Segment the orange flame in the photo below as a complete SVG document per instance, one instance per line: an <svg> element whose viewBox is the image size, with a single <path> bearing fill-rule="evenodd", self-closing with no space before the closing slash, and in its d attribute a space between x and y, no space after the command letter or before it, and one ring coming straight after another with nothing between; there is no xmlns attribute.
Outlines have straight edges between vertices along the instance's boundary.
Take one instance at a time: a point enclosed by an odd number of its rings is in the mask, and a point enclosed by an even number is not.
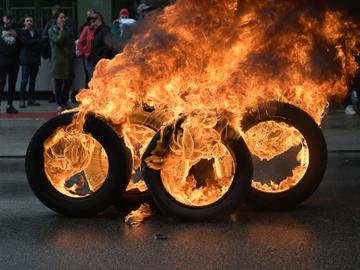
<svg viewBox="0 0 360 270"><path fill-rule="evenodd" d="M296 105L307 112L320 124L329 100L345 98L347 85L357 68L354 55L359 53L357 46L358 27L340 12L328 10L314 14L310 9L302 8L294 1L255 1L217 0L178 0L175 4L164 9L162 13L147 18L143 31L136 35L124 51L111 60L101 60L97 65L88 89L81 91L77 96L80 111L85 112L91 111L101 115L115 126L119 135L124 137L135 156L140 155L153 133L146 131L133 132L140 129L131 124L132 115L141 107L146 105L166 115L156 129L182 116L186 116L181 141L174 140L170 146L171 152L162 164L164 178L171 178L169 168L175 168L176 156L180 156L185 171L175 173L182 176L167 185L170 191L177 180L191 179L182 175L187 173L198 160L225 157L224 151L220 147L220 134L213 128L225 114L230 123L237 127L240 134L244 133L238 125L247 110L256 109L259 104L271 100L278 100ZM253 152L269 160L297 144L304 144L299 154L300 167L294 169L295 175L301 175L308 161L306 146L298 133L290 128L270 124L258 128L257 132L246 134L246 140ZM266 147L267 142L256 136L271 138L282 142L281 150ZM188 189L194 190L193 184L182 186L176 196ZM282 185L291 186L294 180L288 180ZM270 128L272 136L266 135ZM134 157L136 165L140 159Z"/></svg>

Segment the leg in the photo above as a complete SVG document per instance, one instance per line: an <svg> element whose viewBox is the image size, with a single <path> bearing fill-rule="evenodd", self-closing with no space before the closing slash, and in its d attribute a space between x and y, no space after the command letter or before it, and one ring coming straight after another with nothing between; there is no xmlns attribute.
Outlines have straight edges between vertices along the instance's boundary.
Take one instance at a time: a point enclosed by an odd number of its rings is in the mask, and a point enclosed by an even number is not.
<svg viewBox="0 0 360 270"><path fill-rule="evenodd" d="M87 59L84 57L83 56L82 60L85 76L85 87L88 88L88 83L90 79L89 74L87 68L87 62L86 64Z"/></svg>
<svg viewBox="0 0 360 270"><path fill-rule="evenodd" d="M29 66L27 65L22 65L21 68L21 77L20 94L20 106L21 108L25 108L26 92L26 87L28 82L29 76Z"/></svg>
<svg viewBox="0 0 360 270"><path fill-rule="evenodd" d="M31 106L40 106L40 104L36 102L35 101L35 92L36 78L38 73L39 67L38 65L31 65L30 68L30 76L29 87L28 100L28 104Z"/></svg>
<svg viewBox="0 0 360 270"><path fill-rule="evenodd" d="M64 106L63 102L62 101L62 96L63 80L61 79L54 79L55 96L55 98L56 102L59 107Z"/></svg>
<svg viewBox="0 0 360 270"><path fill-rule="evenodd" d="M63 90L62 95L63 104L66 106L68 106L68 103L69 95L72 85L72 80L64 80Z"/></svg>
<svg viewBox="0 0 360 270"><path fill-rule="evenodd" d="M7 112L10 113L15 113L19 112L12 106L12 104L15 94L15 89L18 72L19 68L19 64L18 63L10 65L9 67L8 86L8 95L9 93L8 99L8 103Z"/></svg>
<svg viewBox="0 0 360 270"><path fill-rule="evenodd" d="M0 103L2 99L5 86L7 73L5 67L0 67Z"/></svg>
<svg viewBox="0 0 360 270"><path fill-rule="evenodd" d="M93 73L94 67L92 63L89 59L85 59L86 71L88 75L89 80L91 80Z"/></svg>

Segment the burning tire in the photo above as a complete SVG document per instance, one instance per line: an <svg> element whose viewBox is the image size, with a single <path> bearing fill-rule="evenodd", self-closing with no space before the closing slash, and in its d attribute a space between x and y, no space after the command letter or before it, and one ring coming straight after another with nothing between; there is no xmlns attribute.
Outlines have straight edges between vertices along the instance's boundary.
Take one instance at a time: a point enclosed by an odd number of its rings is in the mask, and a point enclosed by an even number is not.
<svg viewBox="0 0 360 270"><path fill-rule="evenodd" d="M156 110L153 108L146 106L141 107L137 107L130 116L129 121L131 125L130 130L127 135L129 139L131 137L134 139L130 139L135 157L133 164L133 174L127 189L116 202L116 206L123 210L127 210L137 208L143 203L152 203L152 198L142 178L140 167L140 163L136 161L136 159L140 160L142 155L143 149L146 149L147 146L156 133L167 119L169 114L165 111Z"/></svg>
<svg viewBox="0 0 360 270"><path fill-rule="evenodd" d="M130 178L132 165L130 152L122 141L108 124L92 114L87 114L82 134L76 130L72 133L65 131L72 121L74 113L65 113L51 119L38 129L34 135L28 147L25 162L27 178L32 190L41 202L51 209L66 216L83 217L92 216L105 209L113 203L117 196L125 190Z"/></svg>
<svg viewBox="0 0 360 270"><path fill-rule="evenodd" d="M144 178L154 201L158 208L163 214L171 216L178 219L200 221L206 219L211 219L221 217L235 210L245 198L250 187L252 176L252 166L251 157L247 147L243 139L238 136L230 136L236 133L231 127L227 126L221 134L221 142L226 154L222 157L206 160L202 159L192 167L189 165L186 181L190 179L196 179L196 183L192 187L192 191L196 192L208 187L212 188L215 186L224 191L220 196L216 196L209 202L192 200L187 196L186 191L178 197L174 192L177 186L168 184L166 170L168 169L170 177L176 174L171 167L167 169L167 164L171 164L171 160L175 161L174 165L179 168L183 166L180 160L177 163L177 158L172 156L170 137L177 133L178 125L175 128L171 125L158 132L151 141L142 158L141 166ZM155 168L148 163L151 158L155 160L164 160L163 168ZM156 157L158 151L160 146L161 157ZM215 180L222 179L213 185L209 184ZM225 182L229 184L225 187L220 185ZM206 195L212 191L206 190Z"/></svg>
<svg viewBox="0 0 360 270"><path fill-rule="evenodd" d="M302 110L292 105L279 102L270 102L261 106L255 111L245 116L242 125L245 134L244 138L249 148L252 153L254 166L254 177L261 176L261 170L267 171L266 174L271 174L271 170L278 175L283 171L283 167L288 166L291 170L291 174L279 176L280 181L276 182L268 179L263 182L254 179L249 193L248 202L253 205L259 208L291 208L302 202L312 195L318 187L321 181L325 171L327 162L327 149L325 140L321 130L312 117ZM266 162L272 161L279 164L268 170ZM263 162L260 166L256 164Z"/></svg>

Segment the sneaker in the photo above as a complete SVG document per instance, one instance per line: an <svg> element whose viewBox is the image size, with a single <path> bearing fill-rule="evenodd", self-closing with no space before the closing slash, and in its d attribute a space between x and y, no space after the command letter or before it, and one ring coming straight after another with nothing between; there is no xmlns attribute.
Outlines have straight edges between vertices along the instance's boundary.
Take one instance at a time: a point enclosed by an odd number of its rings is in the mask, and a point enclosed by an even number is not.
<svg viewBox="0 0 360 270"><path fill-rule="evenodd" d="M28 101L28 106L40 106L40 103L37 102L33 100L32 101Z"/></svg>
<svg viewBox="0 0 360 270"><path fill-rule="evenodd" d="M6 109L7 114L8 113L12 113L17 114L18 112L12 105L8 105Z"/></svg>
<svg viewBox="0 0 360 270"><path fill-rule="evenodd" d="M354 106L352 105L348 105L345 109L345 114L350 115L355 115L356 113L355 109L354 111Z"/></svg>

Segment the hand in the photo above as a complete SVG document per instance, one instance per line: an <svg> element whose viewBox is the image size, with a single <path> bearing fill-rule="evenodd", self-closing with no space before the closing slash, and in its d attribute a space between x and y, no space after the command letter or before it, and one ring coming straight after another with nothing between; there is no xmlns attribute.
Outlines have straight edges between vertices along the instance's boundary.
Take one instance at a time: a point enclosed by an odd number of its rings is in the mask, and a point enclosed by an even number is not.
<svg viewBox="0 0 360 270"><path fill-rule="evenodd" d="M12 29L9 30L9 31L12 36L15 37L17 36L17 34L16 30Z"/></svg>
<svg viewBox="0 0 360 270"><path fill-rule="evenodd" d="M65 26L65 22L61 21L58 23L58 27L62 30L63 30Z"/></svg>
<svg viewBox="0 0 360 270"><path fill-rule="evenodd" d="M117 19L116 18L113 22L113 24L115 24L119 23L119 20Z"/></svg>

